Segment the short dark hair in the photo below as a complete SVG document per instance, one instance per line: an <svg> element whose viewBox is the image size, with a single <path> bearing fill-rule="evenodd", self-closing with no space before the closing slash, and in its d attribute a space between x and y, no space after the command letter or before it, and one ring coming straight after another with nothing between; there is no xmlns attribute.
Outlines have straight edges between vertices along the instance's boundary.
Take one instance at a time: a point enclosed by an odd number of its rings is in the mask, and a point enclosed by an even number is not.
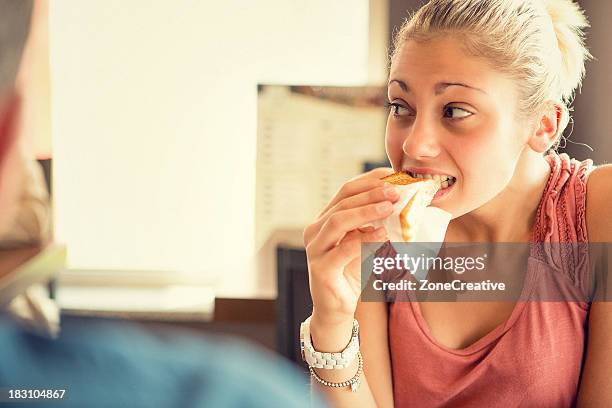
<svg viewBox="0 0 612 408"><path fill-rule="evenodd" d="M33 5L33 0L0 0L0 95L12 87L15 81L19 67L25 43L28 36Z"/></svg>

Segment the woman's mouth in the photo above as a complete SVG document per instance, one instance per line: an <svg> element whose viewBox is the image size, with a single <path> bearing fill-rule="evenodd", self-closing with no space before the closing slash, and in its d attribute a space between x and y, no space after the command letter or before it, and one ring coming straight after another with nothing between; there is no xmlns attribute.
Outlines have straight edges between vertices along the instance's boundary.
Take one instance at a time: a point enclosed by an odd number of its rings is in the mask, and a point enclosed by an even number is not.
<svg viewBox="0 0 612 408"><path fill-rule="evenodd" d="M409 171L408 172L412 177L422 179L432 179L440 182L441 187L434 196L432 201L436 200L445 195L449 193L452 187L456 182L456 178L452 176L440 174L420 173Z"/></svg>

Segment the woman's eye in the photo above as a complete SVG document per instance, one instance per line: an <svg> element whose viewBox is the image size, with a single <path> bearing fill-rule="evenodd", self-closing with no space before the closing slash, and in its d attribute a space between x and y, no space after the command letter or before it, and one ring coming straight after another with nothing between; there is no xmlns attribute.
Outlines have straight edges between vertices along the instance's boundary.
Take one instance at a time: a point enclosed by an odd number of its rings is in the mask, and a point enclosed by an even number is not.
<svg viewBox="0 0 612 408"><path fill-rule="evenodd" d="M454 107L450 106L452 107L446 107L444 110L445 115L443 116L453 119L462 119L468 117L472 115L472 113L464 109L458 107ZM451 111L450 117L446 116L446 112L449 112L447 111ZM457 113L457 115L453 114L453 111Z"/></svg>
<svg viewBox="0 0 612 408"><path fill-rule="evenodd" d="M395 116L407 116L410 112L410 110L404 106L398 103L387 103L387 106L391 113Z"/></svg>

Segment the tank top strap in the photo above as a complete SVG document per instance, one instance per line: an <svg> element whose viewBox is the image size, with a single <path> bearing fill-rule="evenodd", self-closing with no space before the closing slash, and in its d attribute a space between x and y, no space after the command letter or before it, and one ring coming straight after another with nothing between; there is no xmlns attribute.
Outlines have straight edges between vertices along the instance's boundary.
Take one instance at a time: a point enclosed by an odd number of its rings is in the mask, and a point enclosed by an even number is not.
<svg viewBox="0 0 612 408"><path fill-rule="evenodd" d="M571 158L565 153L560 154L553 152L545 157L551 168L551 172L536 214L533 237L533 242L536 243L538 258L566 276L574 285L582 290L587 290L588 286L588 236L586 222L586 187L589 174L594 168L592 160L588 159L581 161Z"/></svg>
<svg viewBox="0 0 612 408"><path fill-rule="evenodd" d="M586 187L588 176L594 167L591 159L580 161L571 158L565 153L559 154L553 152L545 157L551 168L550 176L542 197L536 218L534 236L534 242L588 242L586 223Z"/></svg>

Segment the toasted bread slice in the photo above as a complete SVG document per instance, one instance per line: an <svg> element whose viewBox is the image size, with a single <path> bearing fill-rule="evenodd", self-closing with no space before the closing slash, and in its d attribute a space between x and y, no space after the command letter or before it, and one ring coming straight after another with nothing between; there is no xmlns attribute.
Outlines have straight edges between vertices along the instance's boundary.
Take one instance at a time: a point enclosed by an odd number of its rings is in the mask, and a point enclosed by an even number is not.
<svg viewBox="0 0 612 408"><path fill-rule="evenodd" d="M415 232L424 210L431 202L435 194L440 187L440 183L430 179L420 179L411 177L408 173L398 172L382 178L385 181L399 186L400 194L400 199L397 203L405 203L399 214L399 223L401 230L402 239L407 242L415 240ZM417 186L403 187L408 186L415 183L421 183Z"/></svg>
<svg viewBox="0 0 612 408"><path fill-rule="evenodd" d="M423 179L413 178L408 173L402 172L397 172L390 175L381 178L381 180L394 184L399 185L407 185L415 182L424 181Z"/></svg>

